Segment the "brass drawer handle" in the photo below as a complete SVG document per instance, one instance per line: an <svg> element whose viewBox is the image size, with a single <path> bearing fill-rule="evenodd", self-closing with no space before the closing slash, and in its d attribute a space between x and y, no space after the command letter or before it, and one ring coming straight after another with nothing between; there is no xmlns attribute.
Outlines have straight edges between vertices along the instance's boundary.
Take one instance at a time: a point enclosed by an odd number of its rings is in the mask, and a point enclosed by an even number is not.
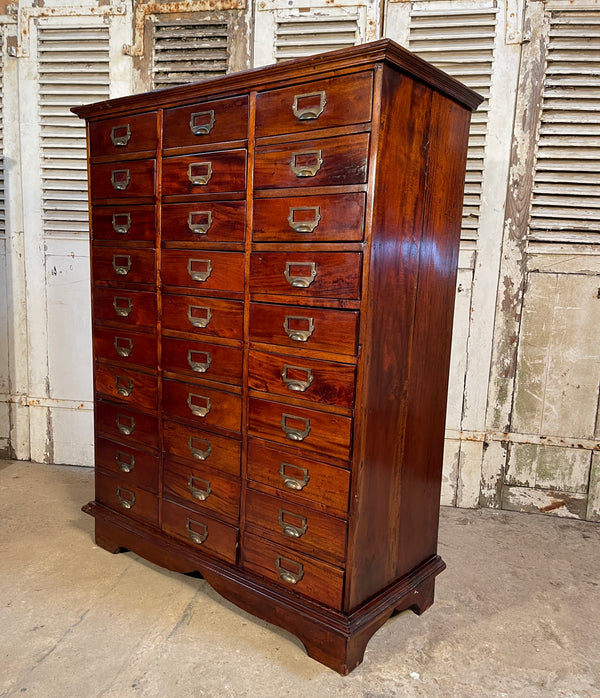
<svg viewBox="0 0 600 698"><path fill-rule="evenodd" d="M204 328L210 323L212 316L212 312L210 307L202 306L189 306L187 315L190 322L193 326Z"/></svg>
<svg viewBox="0 0 600 698"><path fill-rule="evenodd" d="M302 441L306 439L311 431L310 422L308 418L299 417L283 412L281 420L281 428L287 438L293 441ZM293 426L293 421L302 423L304 427ZM289 425L288 420L293 420Z"/></svg>
<svg viewBox="0 0 600 698"><path fill-rule="evenodd" d="M317 275L317 266L315 262L295 262L287 261L285 268L284 275L289 284L293 287L298 288L308 288L313 282Z"/></svg>
<svg viewBox="0 0 600 698"><path fill-rule="evenodd" d="M203 439L190 435L188 441L188 445L191 455L195 458L199 460L203 461L207 460L211 453L212 449L211 444L209 440ZM197 444L195 447L194 443L198 444L198 442L202 442L205 447L200 449Z"/></svg>
<svg viewBox="0 0 600 698"><path fill-rule="evenodd" d="M132 454L129 455L129 459L126 461L126 454L118 450L116 453L115 459L120 471L125 473L129 473L134 469L135 463L135 456Z"/></svg>
<svg viewBox="0 0 600 698"><path fill-rule="evenodd" d="M290 207L287 220L290 227L297 233L312 233L317 227L321 219L320 210L320 206L314 206L310 207ZM310 217L306 216L310 213Z"/></svg>
<svg viewBox="0 0 600 698"><path fill-rule="evenodd" d="M133 340L130 338L115 336L114 342L114 346L118 355L122 357L129 357L132 351L133 347Z"/></svg>
<svg viewBox="0 0 600 698"><path fill-rule="evenodd" d="M281 461L279 472L280 476L283 481L284 486L291 490L298 491L302 490L308 483L310 479L308 469ZM295 475L299 473L300 477L295 477L290 474L290 469Z"/></svg>
<svg viewBox="0 0 600 698"><path fill-rule="evenodd" d="M121 507L128 510L132 509L135 503L136 499L134 492L125 489L117 486L116 494Z"/></svg>
<svg viewBox="0 0 600 698"><path fill-rule="evenodd" d="M121 213L119 214L113 214L112 219L112 226L115 232L119 234L126 234L129 230L131 226L131 217L130 213Z"/></svg>
<svg viewBox="0 0 600 698"><path fill-rule="evenodd" d="M193 415L201 417L205 417L211 411L211 402L210 398L197 394L189 393L187 401L188 406ZM200 405L198 402L194 402L194 400L200 401Z"/></svg>
<svg viewBox="0 0 600 698"><path fill-rule="evenodd" d="M191 232L195 234L206 234L211 226L212 224L212 211L190 211L187 223Z"/></svg>
<svg viewBox="0 0 600 698"><path fill-rule="evenodd" d="M193 371L200 373L206 373L211 365L212 361L211 353L206 351L201 351L190 349L188 351L187 360L190 367ZM204 357L204 361L198 361L194 359L194 356L198 357L200 355Z"/></svg>
<svg viewBox="0 0 600 698"><path fill-rule="evenodd" d="M130 171L127 169L123 170L113 170L111 174L111 182L114 189L118 191L124 191L130 183Z"/></svg>
<svg viewBox="0 0 600 698"><path fill-rule="evenodd" d="M323 164L322 154L320 149L313 151L300 151L291 154L290 167L293 173L298 177L311 177L315 176Z"/></svg>
<svg viewBox="0 0 600 698"><path fill-rule="evenodd" d="M115 296L113 300L113 307L117 315L124 317L128 317L133 309L133 305L132 301L130 297L121 297Z"/></svg>
<svg viewBox="0 0 600 698"><path fill-rule="evenodd" d="M200 501L204 501L211 495L211 482L193 475L190 475L188 482L188 488L193 498L194 498Z"/></svg>
<svg viewBox="0 0 600 698"><path fill-rule="evenodd" d="M206 185L212 177L212 164L211 161L190 163L188 167L188 178L192 185Z"/></svg>
<svg viewBox="0 0 600 698"><path fill-rule="evenodd" d="M214 110L207 110L209 111L197 112L191 114L189 123L191 132L195 135L207 135L212 129L215 122Z"/></svg>
<svg viewBox="0 0 600 698"><path fill-rule="evenodd" d="M123 255L113 254L112 264L113 268L118 275L127 275L131 269L132 264L131 255Z"/></svg>
<svg viewBox="0 0 600 698"><path fill-rule="evenodd" d="M325 91L319 91L317 92L295 95L293 99L292 108L293 114L300 120L315 120L322 114L326 105L326 95ZM315 105L316 97L318 101Z"/></svg>
<svg viewBox="0 0 600 698"><path fill-rule="evenodd" d="M116 417L116 422L118 430L124 435L131 435L135 428L135 421L134 417L129 416L118 413Z"/></svg>
<svg viewBox="0 0 600 698"><path fill-rule="evenodd" d="M312 317L296 316L285 316L283 327L290 339L294 341L306 342L312 335L314 331L314 321ZM301 328L297 326L301 324ZM296 325L294 327L290 325Z"/></svg>
<svg viewBox="0 0 600 698"><path fill-rule="evenodd" d="M286 535L293 538L301 538L306 532L308 527L306 517L295 514L286 510L280 509L278 519L283 532ZM293 521L297 521L298 525L289 521L290 517ZM286 522L286 516L288 520Z"/></svg>
<svg viewBox="0 0 600 698"><path fill-rule="evenodd" d="M117 147L121 147L126 146L130 139L131 135L131 129L129 124L122 126L116 126L112 128L111 133L111 138L113 145Z"/></svg>
<svg viewBox="0 0 600 698"><path fill-rule="evenodd" d="M134 386L133 381L130 379L116 374L115 379L115 386L118 394L128 398L132 394Z"/></svg>
<svg viewBox="0 0 600 698"><path fill-rule="evenodd" d="M313 381L313 376L311 368L306 368L284 364L281 374L281 377L283 382L289 390L297 392L305 392L311 385ZM292 375L296 372L299 372L305 374L305 379L301 379Z"/></svg>
<svg viewBox="0 0 600 698"><path fill-rule="evenodd" d="M281 578L285 582L291 584L296 584L303 578L304 570L302 563L277 555L275 559L275 567ZM285 563L287 567L295 568L296 571L290 570L283 567L281 563Z"/></svg>
<svg viewBox="0 0 600 698"><path fill-rule="evenodd" d="M200 545L207 539L208 535L208 528L205 524L191 520L188 517L186 525L186 529L189 537L192 542L198 545ZM197 527L201 529L201 533L192 529L192 524Z"/></svg>
<svg viewBox="0 0 600 698"><path fill-rule="evenodd" d="M189 258L187 266L188 273L192 280L197 281L204 282L210 277L212 270L212 264L210 259L197 259Z"/></svg>

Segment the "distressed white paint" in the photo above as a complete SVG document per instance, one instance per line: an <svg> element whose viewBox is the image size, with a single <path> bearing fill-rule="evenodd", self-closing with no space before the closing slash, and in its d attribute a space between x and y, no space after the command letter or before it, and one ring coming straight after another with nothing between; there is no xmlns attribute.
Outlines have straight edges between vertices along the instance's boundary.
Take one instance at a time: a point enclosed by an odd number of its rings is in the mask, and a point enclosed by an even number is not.
<svg viewBox="0 0 600 698"><path fill-rule="evenodd" d="M590 476L588 500L587 505L586 518L592 521L600 521L600 453L593 453L592 456Z"/></svg>

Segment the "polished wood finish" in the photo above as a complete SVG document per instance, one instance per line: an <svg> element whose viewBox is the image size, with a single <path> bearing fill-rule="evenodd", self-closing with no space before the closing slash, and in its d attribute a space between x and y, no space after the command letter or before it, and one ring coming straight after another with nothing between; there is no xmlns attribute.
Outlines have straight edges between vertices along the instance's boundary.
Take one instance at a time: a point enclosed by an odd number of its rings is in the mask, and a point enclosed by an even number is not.
<svg viewBox="0 0 600 698"><path fill-rule="evenodd" d="M85 509L96 517L96 542L111 552L128 549L177 572L199 572L220 594L244 609L297 635L313 658L345 675L361 662L368 639L394 613L410 608L420 614L433 602L435 577L445 566L436 552L440 482L452 317L469 118L480 97L389 40L199 83L105 102L74 110L87 119L89 137L96 408L97 495Z"/></svg>

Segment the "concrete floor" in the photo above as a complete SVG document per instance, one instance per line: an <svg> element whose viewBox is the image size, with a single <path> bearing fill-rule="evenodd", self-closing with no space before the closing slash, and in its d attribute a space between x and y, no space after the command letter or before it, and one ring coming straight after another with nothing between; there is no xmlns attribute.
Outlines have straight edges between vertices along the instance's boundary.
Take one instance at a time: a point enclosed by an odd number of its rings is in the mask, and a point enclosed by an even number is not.
<svg viewBox="0 0 600 698"><path fill-rule="evenodd" d="M90 469L0 461L0 697L80 698L145 696L176 697L303 697L340 696L368 698L409 697L600 697L600 526L571 520L504 512L443 509L439 548L449 567L438 579L435 604L421 618L408 611L390 620L370 641L363 664L345 679L307 657L295 637L246 614L219 597L204 581L162 570L131 553L111 555L93 545L93 519L79 510L93 495L93 474Z"/></svg>

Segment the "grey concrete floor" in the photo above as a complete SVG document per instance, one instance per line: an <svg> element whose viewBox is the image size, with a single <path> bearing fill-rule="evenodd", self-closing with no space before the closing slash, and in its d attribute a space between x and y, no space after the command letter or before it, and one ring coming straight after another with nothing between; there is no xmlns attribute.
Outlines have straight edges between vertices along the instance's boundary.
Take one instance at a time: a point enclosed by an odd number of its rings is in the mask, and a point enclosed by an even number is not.
<svg viewBox="0 0 600 698"><path fill-rule="evenodd" d="M286 632L253 618L221 598L202 580L165 571L130 553L111 555L93 544L93 520L79 510L93 495L93 473L89 469L0 460L0 696L81 698L145 696L176 697L302 697L339 696L368 698L407 697L600 697L600 526L577 521L507 512L442 509L439 549L449 567L438 579L435 604L420 618L408 611L389 620L370 641L363 664L345 679L307 657L299 641Z"/></svg>

